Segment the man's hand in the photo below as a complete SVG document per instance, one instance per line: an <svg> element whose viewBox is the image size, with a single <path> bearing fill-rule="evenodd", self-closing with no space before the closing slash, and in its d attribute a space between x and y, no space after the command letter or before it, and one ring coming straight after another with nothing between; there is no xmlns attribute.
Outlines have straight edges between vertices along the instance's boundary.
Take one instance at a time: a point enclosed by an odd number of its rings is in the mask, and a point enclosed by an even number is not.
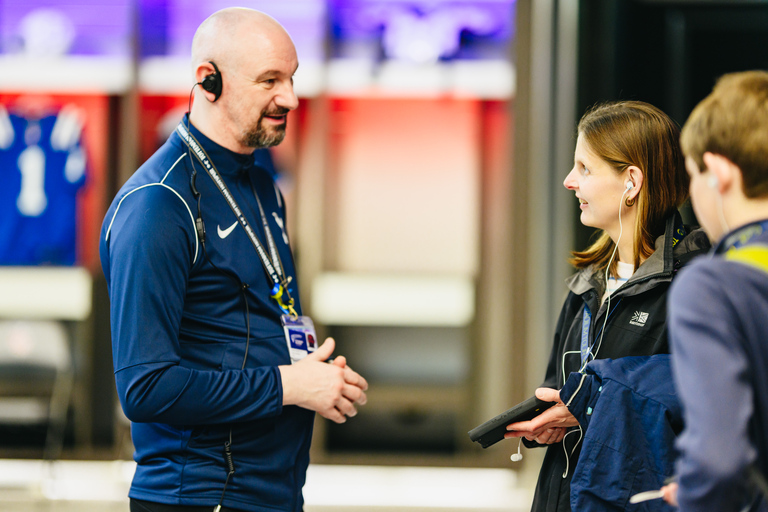
<svg viewBox="0 0 768 512"><path fill-rule="evenodd" d="M283 390L283 405L296 405L316 412L326 418L338 423L344 423L347 417L352 417L358 414L354 404L364 405L367 400L365 392L368 388L366 380L347 365L344 356L338 356L330 364L325 361L331 357L335 348L335 341L328 337L321 346L296 364L279 366Z"/></svg>
<svg viewBox="0 0 768 512"><path fill-rule="evenodd" d="M538 388L535 393L536 397L546 402L557 402L553 406L531 420L513 423L506 427L509 432L505 433L505 438L511 438L524 437L530 441L535 441L541 444L553 444L562 441L568 427L575 426L579 423L560 399L558 390L547 388Z"/></svg>

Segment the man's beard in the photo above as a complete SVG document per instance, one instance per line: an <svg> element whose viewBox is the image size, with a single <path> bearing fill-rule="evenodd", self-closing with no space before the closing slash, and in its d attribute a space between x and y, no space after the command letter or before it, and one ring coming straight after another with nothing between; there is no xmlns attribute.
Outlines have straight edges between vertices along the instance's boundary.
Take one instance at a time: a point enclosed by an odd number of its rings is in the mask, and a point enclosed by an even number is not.
<svg viewBox="0 0 768 512"><path fill-rule="evenodd" d="M281 108L272 112L262 112L256 124L255 129L249 131L244 134L244 145L248 147L257 148L262 148L276 146L282 142L286 133L287 118L283 124L278 126L271 126L268 130L263 123L264 117L268 115L275 116L286 115L290 110Z"/></svg>

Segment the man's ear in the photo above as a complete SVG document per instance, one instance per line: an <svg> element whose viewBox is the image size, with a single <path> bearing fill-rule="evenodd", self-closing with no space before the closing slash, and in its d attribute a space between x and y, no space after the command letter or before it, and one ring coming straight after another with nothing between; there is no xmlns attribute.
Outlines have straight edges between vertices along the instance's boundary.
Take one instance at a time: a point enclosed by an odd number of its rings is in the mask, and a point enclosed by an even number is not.
<svg viewBox="0 0 768 512"><path fill-rule="evenodd" d="M195 76L196 84L200 86L204 95L210 102L214 102L220 98L222 86L221 79L221 74L218 68L213 61L207 61L199 64L195 70Z"/></svg>

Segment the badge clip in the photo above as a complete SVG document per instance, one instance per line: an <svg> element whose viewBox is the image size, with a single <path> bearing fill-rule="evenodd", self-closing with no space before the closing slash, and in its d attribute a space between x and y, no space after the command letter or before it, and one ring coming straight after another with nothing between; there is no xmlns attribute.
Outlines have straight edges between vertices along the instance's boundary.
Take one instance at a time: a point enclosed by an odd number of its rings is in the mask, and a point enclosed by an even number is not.
<svg viewBox="0 0 768 512"><path fill-rule="evenodd" d="M293 320L299 317L294 307L295 301L290 295L290 291L285 288L282 284L276 283L273 288L270 295L277 303L283 312L290 315ZM285 297L283 297L285 291Z"/></svg>

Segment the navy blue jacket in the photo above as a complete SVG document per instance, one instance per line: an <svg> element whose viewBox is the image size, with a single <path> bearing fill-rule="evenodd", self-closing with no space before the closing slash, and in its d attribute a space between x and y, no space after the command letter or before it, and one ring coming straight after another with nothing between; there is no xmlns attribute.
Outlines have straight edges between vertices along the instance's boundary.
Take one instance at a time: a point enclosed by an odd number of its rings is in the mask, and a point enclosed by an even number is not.
<svg viewBox="0 0 768 512"><path fill-rule="evenodd" d="M205 255L194 225L198 210L190 185L191 160L183 140L175 133L122 187L107 212L100 238L101 263L109 286L114 369L119 399L131 424L137 469L129 495L133 498L169 504L215 506L220 499L227 473L222 452L231 430L233 457L236 471L227 488L224 506L255 511L301 511L314 412L294 406L283 407L279 365L291 364L280 319L281 311L269 295L272 285L246 233L208 174L196 159L196 186L201 194L201 210L206 230ZM262 243L266 241L251 186L252 182L263 205L287 275L296 277L285 227L285 208L270 171L254 164L254 156L237 154L217 145L191 126L190 130L205 149ZM248 322L240 282L247 284ZM244 370L246 324L251 326Z"/></svg>
<svg viewBox="0 0 768 512"><path fill-rule="evenodd" d="M676 454L674 442L682 427L682 410L674 388L669 354L596 360L589 363L584 374L572 373L559 394L578 421L584 432L581 451L571 482L571 508L580 512L632 511L674 511L672 507L659 500L649 501L634 505L628 505L629 498L636 493L659 489L667 478L673 474Z"/></svg>

